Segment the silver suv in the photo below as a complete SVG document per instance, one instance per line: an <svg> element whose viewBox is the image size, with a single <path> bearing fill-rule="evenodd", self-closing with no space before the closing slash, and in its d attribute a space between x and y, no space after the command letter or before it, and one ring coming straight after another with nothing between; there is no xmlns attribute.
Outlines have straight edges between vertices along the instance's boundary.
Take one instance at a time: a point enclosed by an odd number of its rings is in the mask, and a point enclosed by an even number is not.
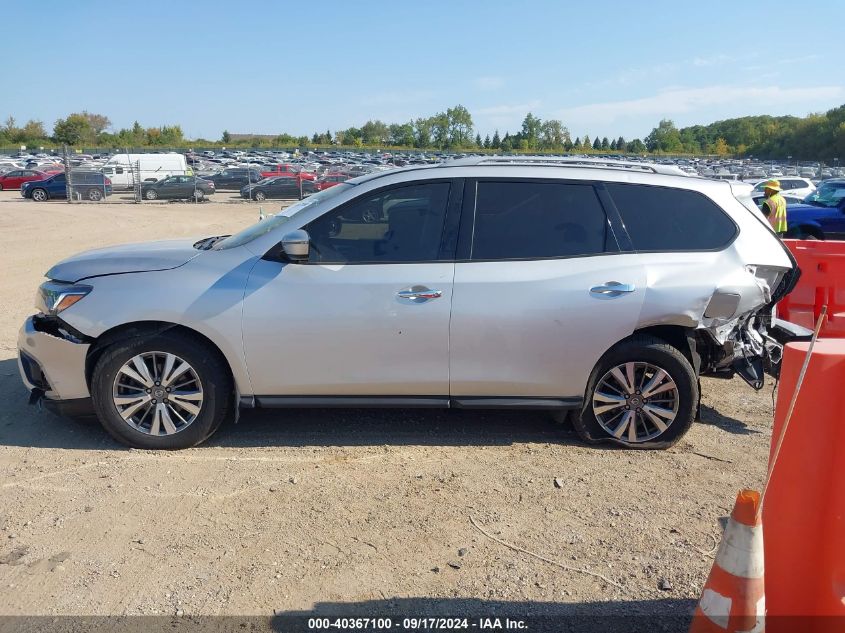
<svg viewBox="0 0 845 633"><path fill-rule="evenodd" d="M794 286L798 272L790 255L751 201L749 185L688 177L674 167L636 163L495 157L466 159L363 176L314 195L234 235L118 246L83 253L53 266L39 292L39 313L27 320L19 336L20 370L32 397L67 415L95 412L108 432L122 443L141 448L174 449L200 444L241 407L426 407L547 409L570 416L584 440L609 440L633 447L667 447L686 433L698 411L700 374L740 375L759 389L765 365L777 360L782 339L774 335L772 305Z"/></svg>

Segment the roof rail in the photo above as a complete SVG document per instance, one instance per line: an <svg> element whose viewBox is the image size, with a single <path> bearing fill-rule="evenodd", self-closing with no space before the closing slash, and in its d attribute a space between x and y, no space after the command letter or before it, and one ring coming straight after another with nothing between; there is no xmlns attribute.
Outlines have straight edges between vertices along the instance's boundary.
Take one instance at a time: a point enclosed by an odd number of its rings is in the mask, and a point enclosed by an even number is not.
<svg viewBox="0 0 845 633"><path fill-rule="evenodd" d="M635 171L657 174L691 177L688 173L675 166L645 162L570 156L565 157L553 156L482 156L451 160L439 164L443 166L461 166L524 165L566 167L583 167Z"/></svg>

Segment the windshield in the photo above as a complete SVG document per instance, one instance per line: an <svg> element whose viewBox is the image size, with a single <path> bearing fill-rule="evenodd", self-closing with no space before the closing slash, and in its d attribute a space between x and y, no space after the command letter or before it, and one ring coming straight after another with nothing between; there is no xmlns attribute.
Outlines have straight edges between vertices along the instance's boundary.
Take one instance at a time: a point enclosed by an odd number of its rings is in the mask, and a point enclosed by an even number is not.
<svg viewBox="0 0 845 633"><path fill-rule="evenodd" d="M845 196L845 182L840 182L832 183L822 183L819 188L807 196L803 202L807 204L824 207L837 207Z"/></svg>
<svg viewBox="0 0 845 633"><path fill-rule="evenodd" d="M351 184L342 183L318 193L313 194L272 216L268 217L249 227L215 244L213 250L219 250L233 248L250 242L270 232L288 221L297 214L320 203L340 194L352 187Z"/></svg>

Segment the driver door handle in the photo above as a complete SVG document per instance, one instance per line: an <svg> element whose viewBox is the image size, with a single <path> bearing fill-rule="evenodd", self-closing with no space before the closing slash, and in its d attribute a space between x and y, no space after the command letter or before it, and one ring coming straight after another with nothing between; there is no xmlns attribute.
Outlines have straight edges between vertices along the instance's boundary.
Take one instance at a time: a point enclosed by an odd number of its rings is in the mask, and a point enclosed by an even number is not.
<svg viewBox="0 0 845 633"><path fill-rule="evenodd" d="M635 286L631 284L625 284L615 281L609 281L601 285L590 287L590 293L595 294L613 297L626 293L630 293L635 291Z"/></svg>
<svg viewBox="0 0 845 633"><path fill-rule="evenodd" d="M401 299L407 299L419 303L442 297L442 291L431 289L421 286L416 286L397 292L397 297Z"/></svg>

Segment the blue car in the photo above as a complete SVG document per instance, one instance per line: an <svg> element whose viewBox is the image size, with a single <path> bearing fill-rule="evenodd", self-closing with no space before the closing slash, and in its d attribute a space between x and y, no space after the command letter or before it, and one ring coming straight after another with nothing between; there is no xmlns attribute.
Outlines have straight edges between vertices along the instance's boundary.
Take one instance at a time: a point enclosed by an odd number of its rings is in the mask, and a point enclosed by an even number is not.
<svg viewBox="0 0 845 633"><path fill-rule="evenodd" d="M788 230L786 234L786 238L830 240L845 240L845 179L830 179L822 182L816 191L807 196L800 204L787 204L787 216Z"/></svg>
<svg viewBox="0 0 845 633"><path fill-rule="evenodd" d="M97 201L101 200L112 193L112 185L111 180L105 177L102 173L91 171L71 171L72 195L86 200ZM26 182L21 185L21 196L41 202L51 199L67 199L67 182L65 173L60 173L43 180Z"/></svg>

